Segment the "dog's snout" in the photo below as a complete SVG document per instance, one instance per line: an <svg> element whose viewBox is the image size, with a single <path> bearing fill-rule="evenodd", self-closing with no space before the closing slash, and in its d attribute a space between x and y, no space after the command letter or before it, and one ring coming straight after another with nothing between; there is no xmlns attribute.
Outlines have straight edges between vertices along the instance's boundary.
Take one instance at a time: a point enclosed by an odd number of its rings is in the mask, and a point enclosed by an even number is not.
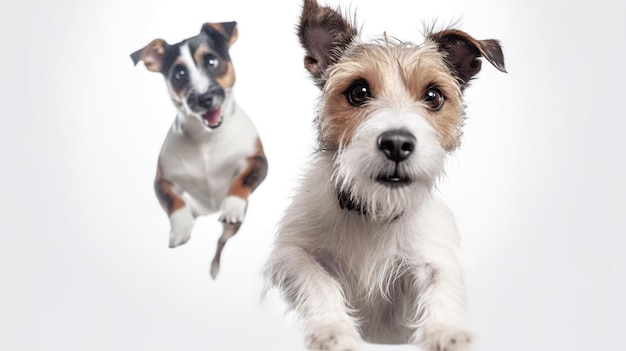
<svg viewBox="0 0 626 351"><path fill-rule="evenodd" d="M224 90L219 87L211 86L206 92L199 94L195 91L192 90L189 94L187 100L190 107L194 110L198 108L205 109L211 109L222 103L225 94Z"/></svg>
<svg viewBox="0 0 626 351"><path fill-rule="evenodd" d="M414 150L417 142L414 135L404 130L393 130L382 133L378 138L378 148L388 159L398 163L407 159Z"/></svg>
<svg viewBox="0 0 626 351"><path fill-rule="evenodd" d="M203 94L197 95L197 105L204 108L209 108L212 106L213 102L213 94L207 92Z"/></svg>

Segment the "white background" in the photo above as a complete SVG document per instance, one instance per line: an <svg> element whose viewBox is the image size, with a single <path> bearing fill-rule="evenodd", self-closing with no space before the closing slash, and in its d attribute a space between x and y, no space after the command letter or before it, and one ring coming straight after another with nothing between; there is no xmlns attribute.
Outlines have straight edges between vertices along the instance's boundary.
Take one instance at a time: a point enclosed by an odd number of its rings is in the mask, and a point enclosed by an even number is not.
<svg viewBox="0 0 626 351"><path fill-rule="evenodd" d="M308 79L294 29L300 12L300 1L215 0L211 1L33 1L4 3L0 12L0 249L0 349L10 351L65 350L302 350L302 335L276 294L261 302L261 267L269 252L275 229L313 145L312 117L317 91ZM462 236L471 325L480 339L475 350L623 350L626 331L626 186L625 142L626 16L617 1L559 2L431 1L352 1L367 39L384 31L403 40L422 41L420 30L437 17L443 24L462 18L460 27L479 39L501 39L509 74L503 74L487 64L466 94L468 118L461 148L450 157L440 191L456 215ZM220 277L212 282L207 271L220 230L216 215L200 219L188 244L173 250L167 248L168 222L154 197L152 185L158 151L174 115L161 76L133 66L128 55L158 36L172 43L196 34L203 22L238 20L240 37L231 50L237 75L235 97L251 116L261 134L270 163L269 177L252 197L244 227L225 249ZM415 347L364 345L364 350L411 350Z"/></svg>

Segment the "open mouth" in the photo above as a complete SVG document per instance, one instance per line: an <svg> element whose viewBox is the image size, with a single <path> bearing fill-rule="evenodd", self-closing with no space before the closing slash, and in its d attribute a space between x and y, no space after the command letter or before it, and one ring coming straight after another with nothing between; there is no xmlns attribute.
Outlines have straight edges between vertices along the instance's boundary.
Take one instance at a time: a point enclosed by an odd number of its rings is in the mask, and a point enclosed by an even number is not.
<svg viewBox="0 0 626 351"><path fill-rule="evenodd" d="M202 120L205 126L211 129L214 129L220 126L222 122L223 119L220 108L213 110L209 111L202 115Z"/></svg>
<svg viewBox="0 0 626 351"><path fill-rule="evenodd" d="M376 179L376 182L387 186L394 187L399 187L411 184L411 179L408 177L399 175L397 171L392 174L379 175Z"/></svg>

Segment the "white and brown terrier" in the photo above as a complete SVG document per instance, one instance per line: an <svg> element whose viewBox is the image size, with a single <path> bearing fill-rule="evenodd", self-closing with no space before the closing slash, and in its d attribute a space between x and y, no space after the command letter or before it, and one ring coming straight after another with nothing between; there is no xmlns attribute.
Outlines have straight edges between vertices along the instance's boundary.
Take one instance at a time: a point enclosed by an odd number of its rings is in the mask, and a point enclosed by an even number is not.
<svg viewBox="0 0 626 351"><path fill-rule="evenodd" d="M237 233L244 219L249 196L264 179L267 172L267 162L258 133L247 115L234 100L232 89L235 82L234 68L229 55L229 47L236 41L238 32L236 22L204 23L199 34L172 45L161 39L155 39L144 48L130 55L136 65L141 60L149 70L163 74L170 97L177 110L177 115L167 135L159 155L156 178L154 184L157 198L169 217L171 228L168 246L173 248L186 243L190 237L196 217L221 211L219 219L223 224L223 232L218 242L216 252L211 265L211 274L214 279L219 271L221 253L227 240Z"/></svg>
<svg viewBox="0 0 626 351"><path fill-rule="evenodd" d="M481 69L481 56L501 71L505 71L502 50L497 40L477 40L456 28L427 33L422 45L383 38L373 42L361 42L356 26L335 10L317 4L316 0L305 0L298 29L300 41L306 52L304 65L322 91L316 123L319 130L318 149L279 226L277 237L265 269L269 287L277 287L302 322L307 347L316 350L356 350L362 341L390 344L415 344L428 351L467 350L472 342L466 322L464 285L458 256L459 238L452 213L433 193L435 183L442 174L446 155L459 145L460 131L464 116L463 90Z"/></svg>

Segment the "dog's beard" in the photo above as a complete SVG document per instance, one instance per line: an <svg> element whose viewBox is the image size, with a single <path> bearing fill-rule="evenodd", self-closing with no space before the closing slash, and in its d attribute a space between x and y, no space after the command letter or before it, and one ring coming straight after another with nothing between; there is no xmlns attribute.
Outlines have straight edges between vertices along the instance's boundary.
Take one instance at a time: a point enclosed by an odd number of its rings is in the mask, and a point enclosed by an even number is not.
<svg viewBox="0 0 626 351"><path fill-rule="evenodd" d="M344 149L335 156L332 179L335 186L340 207L347 210L353 210L368 217L374 221L390 221L399 218L406 212L411 212L426 198L430 196L436 177L424 177L417 174L406 165L400 164L396 172L394 163L381 160L369 161L368 158L354 159L354 150ZM409 180L398 184L382 182L377 179L384 175L391 175L395 172Z"/></svg>
<svg viewBox="0 0 626 351"><path fill-rule="evenodd" d="M416 136L418 141L416 150L410 158L397 164L389 160L377 149L376 144L377 137L381 132L380 126L373 123L366 123L358 130L350 143L336 152L333 162L332 180L336 190L340 207L347 210L354 210L374 221L389 221L397 219L405 213L414 211L426 198L430 197L436 181L443 171L443 164L445 152L430 128L409 126L404 128L411 131ZM390 178L401 179L396 182L384 180Z"/></svg>

